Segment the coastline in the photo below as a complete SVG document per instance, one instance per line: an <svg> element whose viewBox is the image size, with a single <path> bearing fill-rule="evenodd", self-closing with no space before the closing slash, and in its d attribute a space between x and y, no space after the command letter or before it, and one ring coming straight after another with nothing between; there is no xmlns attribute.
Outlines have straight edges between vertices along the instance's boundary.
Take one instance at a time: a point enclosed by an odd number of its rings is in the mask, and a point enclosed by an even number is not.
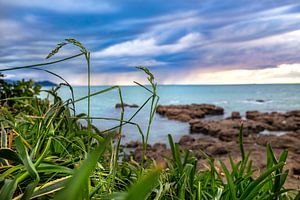
<svg viewBox="0 0 300 200"><path fill-rule="evenodd" d="M228 158L230 155L234 161L241 160L239 149L238 137L241 125L243 123L243 129L244 143L246 151L251 153L250 157L255 163L254 167L259 171L265 170L267 160L266 155L266 148L269 143L273 149L276 157L285 149L289 150L286 167L289 171L289 175L286 184L290 188L299 189L300 183L300 110L296 110L285 112L268 112L250 111L246 112L243 118L239 112L233 112L230 117L212 120L204 117L209 116L222 116L225 109L218 106L206 104L192 104L188 105L170 105L158 106L157 113L162 116L171 120L175 120L190 124L190 131L180 138L178 143L181 149L192 150L198 159L198 170L204 169L209 165L202 152L204 152L216 160L222 160L228 168L230 165ZM150 160L152 159L158 162L164 162L171 154L169 147L163 141L147 146L148 151L147 155ZM142 149L140 142L132 141L124 145L130 150L130 154L137 161L141 161ZM219 162L216 162L217 169L220 169ZM272 134L278 132L282 134Z"/></svg>
<svg viewBox="0 0 300 200"><path fill-rule="evenodd" d="M212 104L225 108L223 116L207 116L204 119L212 120L230 117L232 111L236 111L240 112L241 116L245 116L246 111L257 110L263 112L283 112L300 109L300 89L299 85L291 84L286 85L259 85L225 86L191 86L187 85L181 86L158 85L157 92L160 96L160 100L159 104L164 105L168 105L172 104L177 105L190 104L198 102ZM189 124L165 118L156 114L153 120L149 139L149 143L153 144L162 140L167 141L167 134L172 133L175 141L179 141L180 137L189 132ZM91 115L112 118L120 118L120 110L115 109L115 105L120 102L118 95L114 90L108 93L93 97L91 100ZM148 92L136 86L121 86L124 103L142 105L149 96ZM123 132L126 137L122 140L126 143L132 140L139 140L140 136L135 126L128 125L123 128ZM143 131L147 129L144 122L148 117L149 106L147 104L139 113L138 117L134 118L134 122L140 125ZM98 120L94 120L94 124L101 130L106 130L118 124L111 121ZM85 87L73 87L75 98L80 98L88 94ZM77 113L87 113L87 102L83 101L76 104L76 109ZM59 95L65 100L70 99L70 91L66 88L60 88ZM125 108L125 118L129 119L138 108ZM104 86L92 86L90 91L95 92L108 88Z"/></svg>

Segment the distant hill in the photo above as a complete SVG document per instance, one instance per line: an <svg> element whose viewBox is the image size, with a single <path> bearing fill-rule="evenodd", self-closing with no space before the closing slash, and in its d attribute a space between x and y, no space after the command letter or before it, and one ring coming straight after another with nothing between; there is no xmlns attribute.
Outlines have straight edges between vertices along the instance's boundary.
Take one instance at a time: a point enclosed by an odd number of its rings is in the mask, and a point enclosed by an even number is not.
<svg viewBox="0 0 300 200"><path fill-rule="evenodd" d="M59 85L55 83L47 80L43 80L45 81L36 81L35 84L38 84L42 86L55 86ZM12 84L16 82L18 80L4 79L5 81L6 82L10 84Z"/></svg>
<svg viewBox="0 0 300 200"><path fill-rule="evenodd" d="M36 84L38 84L42 86L55 86L59 85L55 83L47 80L43 81L37 81Z"/></svg>

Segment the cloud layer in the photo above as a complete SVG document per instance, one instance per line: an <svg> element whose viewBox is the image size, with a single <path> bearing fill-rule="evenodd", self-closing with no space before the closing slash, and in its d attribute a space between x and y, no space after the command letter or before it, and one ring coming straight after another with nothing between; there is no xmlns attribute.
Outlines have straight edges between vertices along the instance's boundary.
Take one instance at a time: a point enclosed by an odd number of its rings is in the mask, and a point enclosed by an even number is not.
<svg viewBox="0 0 300 200"><path fill-rule="evenodd" d="M270 0L254 1L248 0L242 1L228 0L220 2L216 0L204 1L182 1L176 0L172 3L162 3L156 0L144 2L133 0L127 2L113 1L89 1L85 2L76 0L48 1L38 1L12 0L8 1L0 0L1 13L0 18L0 68L10 67L43 61L48 52L59 42L65 38L76 38L86 45L92 52L92 63L94 78L94 84L130 84L135 79L141 79L133 66L146 65L153 71L160 83L172 84L181 83L189 84L202 83L278 83L295 82L300 78L298 70L300 61L300 5L296 0L278 1L274 2ZM76 84L85 84L86 68L82 59L77 59L62 65L55 65L52 69ZM10 77L20 78L53 79L46 74L42 74L38 71L9 72ZM62 56L70 55L77 50L69 48L62 51ZM244 75L244 79L236 79L237 74ZM251 79L247 78L252 75Z"/></svg>

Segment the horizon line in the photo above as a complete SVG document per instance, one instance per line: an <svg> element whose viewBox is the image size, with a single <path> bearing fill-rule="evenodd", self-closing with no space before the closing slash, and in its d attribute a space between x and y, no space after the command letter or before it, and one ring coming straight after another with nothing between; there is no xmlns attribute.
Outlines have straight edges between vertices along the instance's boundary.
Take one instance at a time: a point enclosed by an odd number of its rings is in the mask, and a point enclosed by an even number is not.
<svg viewBox="0 0 300 200"><path fill-rule="evenodd" d="M203 83L199 84L156 84L159 86L232 86L249 85L300 85L300 81L299 83L240 83L218 84L207 84ZM91 85L91 87L104 86L117 86L118 85L115 85L108 84L105 84L101 85ZM125 85L121 84L123 85L119 85L118 86L137 86L139 87L139 85L133 84L123 84ZM74 85L72 86L82 87L86 87L89 85ZM149 84L142 84L146 86L152 86Z"/></svg>

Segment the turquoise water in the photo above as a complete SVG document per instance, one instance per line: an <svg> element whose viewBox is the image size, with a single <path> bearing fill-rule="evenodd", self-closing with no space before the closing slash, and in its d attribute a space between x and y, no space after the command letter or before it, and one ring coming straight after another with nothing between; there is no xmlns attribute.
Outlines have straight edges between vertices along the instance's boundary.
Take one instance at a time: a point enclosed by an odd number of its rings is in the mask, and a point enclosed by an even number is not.
<svg viewBox="0 0 300 200"><path fill-rule="evenodd" d="M214 117L217 118L227 117L233 111L239 111L243 116L247 110L272 111L279 111L283 112L289 110L300 109L300 84L281 84L279 85L179 85L160 85L157 92L160 97L160 103L165 105L172 104L211 103L222 107L226 110L224 116ZM189 133L189 128L188 124L170 120L156 115L153 122L149 139L149 143L162 142L166 142L167 134L172 134L176 141L182 136ZM120 115L120 109L115 109L115 104L120 102L118 93L116 90L96 96L92 98L92 104L91 115L95 117L107 117L118 118ZM123 86L122 89L123 100L125 103L142 105L144 101L151 95L143 88L135 86ZM127 142L133 140L140 140L140 136L137 131L136 127L132 125L126 125L123 130L124 137L122 141ZM132 121L139 124L144 131L146 130L148 116L149 106L140 112ZM104 130L118 124L117 122L98 120L94 120L93 123L102 130ZM74 87L74 91L76 98L87 95L87 91L86 87ZM87 112L87 102L81 102L76 104L77 113ZM60 95L65 99L70 98L70 93L66 87L60 90ZM125 108L125 119L128 119L136 110L136 108ZM108 88L108 86L93 86L91 92L95 92ZM265 100L261 103L255 100Z"/></svg>

